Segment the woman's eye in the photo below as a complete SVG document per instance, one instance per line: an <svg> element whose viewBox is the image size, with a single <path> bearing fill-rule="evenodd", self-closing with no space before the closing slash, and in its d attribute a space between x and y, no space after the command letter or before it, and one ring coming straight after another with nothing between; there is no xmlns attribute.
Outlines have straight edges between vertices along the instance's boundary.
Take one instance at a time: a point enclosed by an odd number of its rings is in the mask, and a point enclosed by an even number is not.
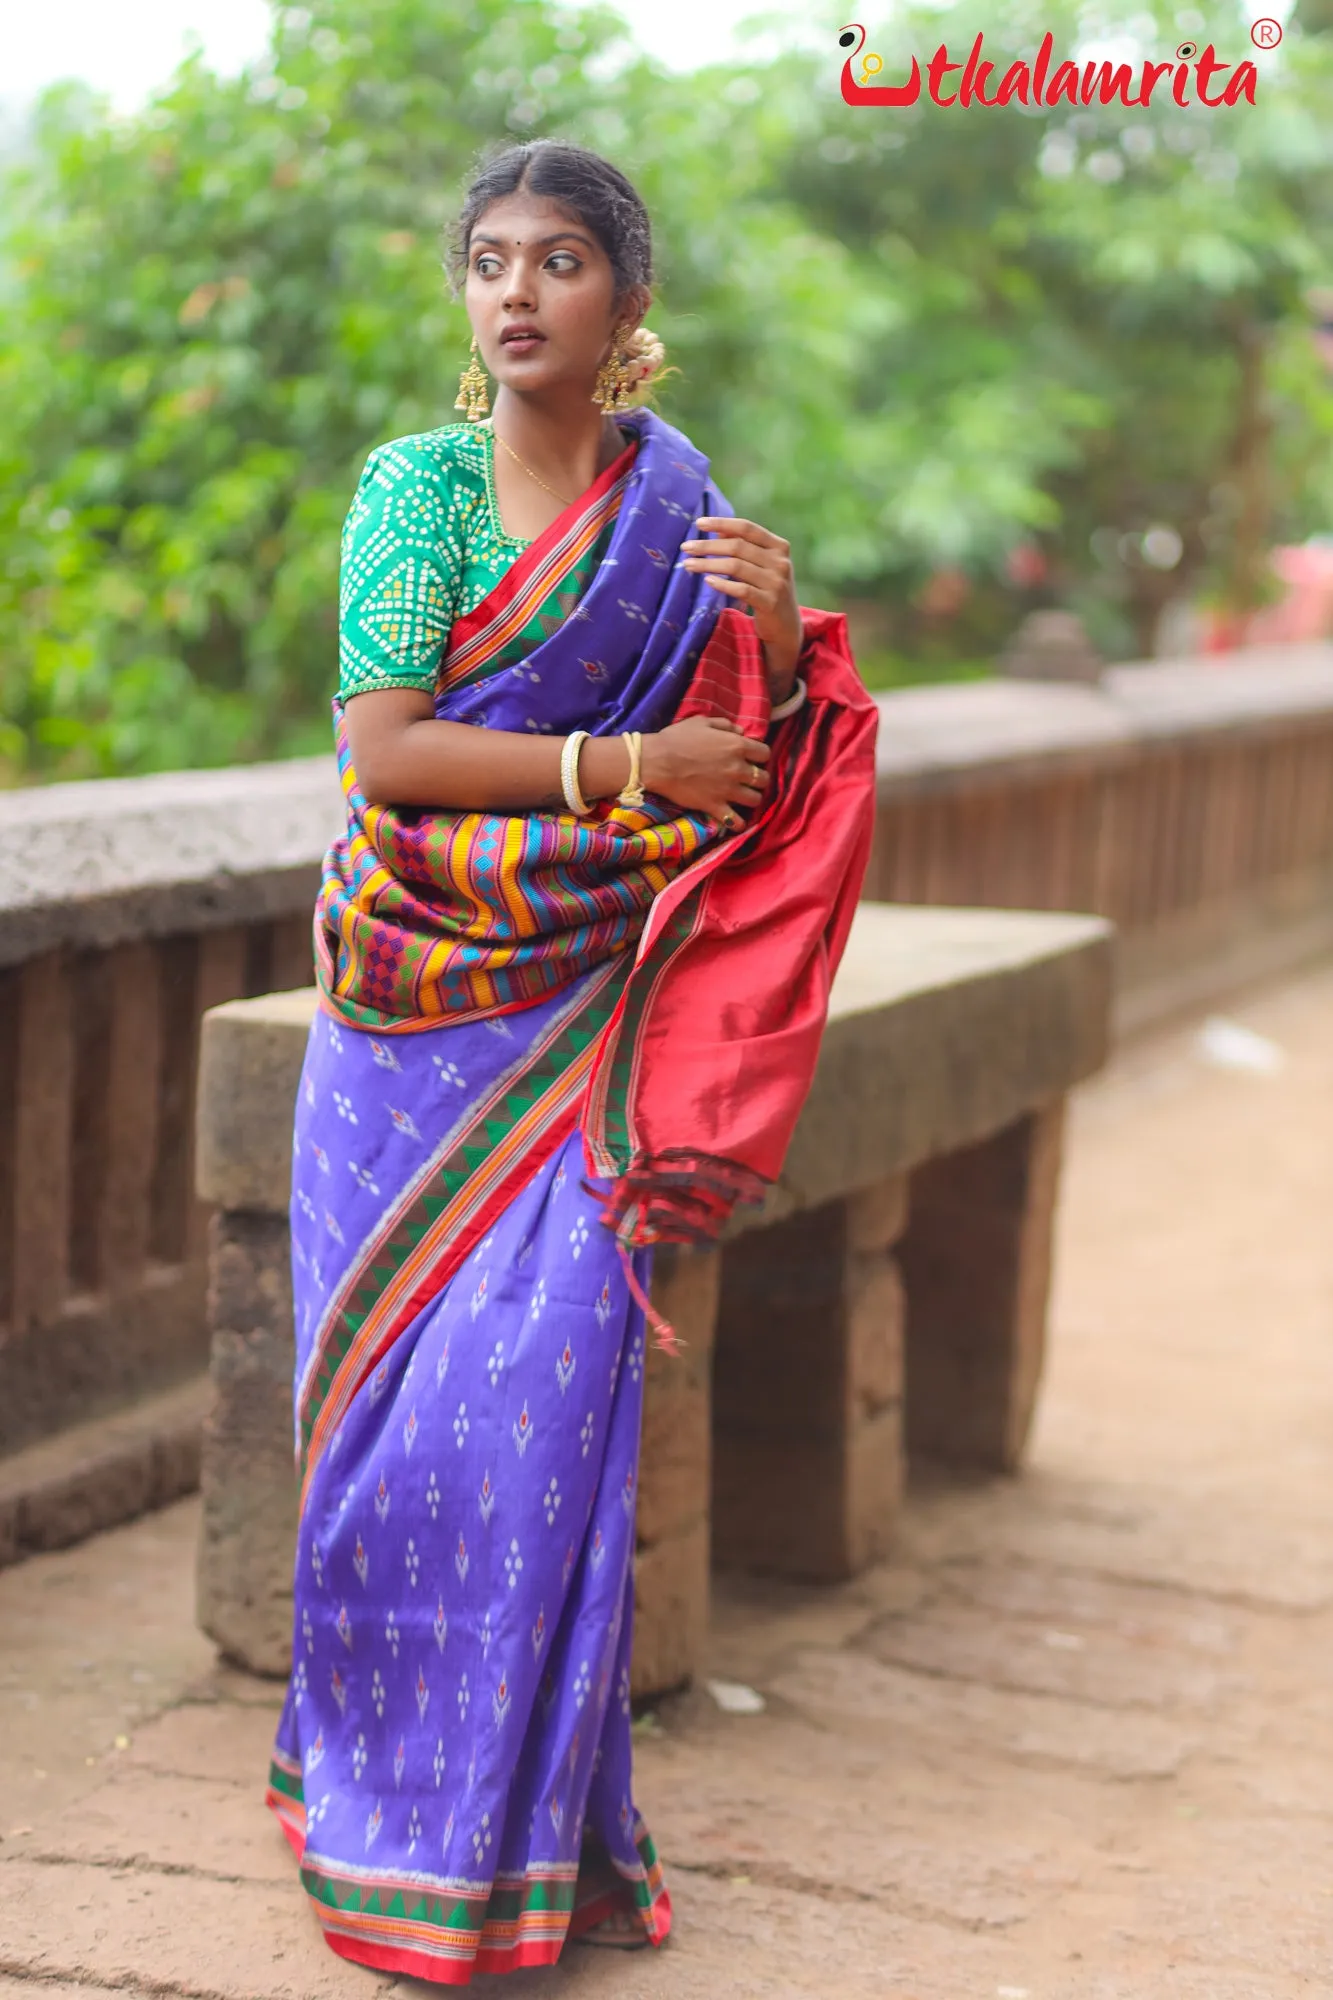
<svg viewBox="0 0 1333 2000"><path fill-rule="evenodd" d="M567 269L576 269L580 267L580 260L571 252L556 252L547 261L548 267Z"/></svg>
<svg viewBox="0 0 1333 2000"><path fill-rule="evenodd" d="M483 255L477 258L475 263L474 268L479 275L488 276L495 270L499 268L499 260L493 256Z"/></svg>

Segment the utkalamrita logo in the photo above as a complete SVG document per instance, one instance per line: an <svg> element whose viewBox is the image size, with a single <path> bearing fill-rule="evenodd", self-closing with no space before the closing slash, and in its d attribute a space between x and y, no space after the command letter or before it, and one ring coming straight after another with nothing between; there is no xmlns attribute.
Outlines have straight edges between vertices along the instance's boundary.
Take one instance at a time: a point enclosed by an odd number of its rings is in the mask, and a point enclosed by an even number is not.
<svg viewBox="0 0 1333 2000"><path fill-rule="evenodd" d="M1033 61L1013 61L988 96L987 91L997 66L984 56L984 33L977 34L966 60L955 62L942 42L923 68L929 100L942 108L977 104L986 108L1017 103L1030 108L1052 108L1057 104L1147 106L1168 77L1170 97L1182 108L1195 101L1212 108L1255 102L1256 68L1250 59L1234 64L1219 61L1214 44L1181 43L1172 61L1144 60L1138 72L1128 63L1062 61L1054 66L1054 36L1047 31ZM841 72L841 95L852 106L910 106L922 97L923 65L914 54L905 84L880 84L884 61L877 52L864 50L866 30L855 22L839 32L839 46L849 51ZM1257 47L1274 48L1281 39L1280 25L1267 19L1256 23L1251 35ZM1228 77L1219 94L1208 94L1224 75Z"/></svg>

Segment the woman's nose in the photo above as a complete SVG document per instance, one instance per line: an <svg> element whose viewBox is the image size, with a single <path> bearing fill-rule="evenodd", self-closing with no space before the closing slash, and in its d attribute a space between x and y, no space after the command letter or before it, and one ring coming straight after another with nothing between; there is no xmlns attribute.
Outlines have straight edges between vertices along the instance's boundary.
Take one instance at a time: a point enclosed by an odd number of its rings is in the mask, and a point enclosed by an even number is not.
<svg viewBox="0 0 1333 2000"><path fill-rule="evenodd" d="M504 306L507 311L532 307L534 288L530 271L525 263L516 263L511 269L504 295Z"/></svg>

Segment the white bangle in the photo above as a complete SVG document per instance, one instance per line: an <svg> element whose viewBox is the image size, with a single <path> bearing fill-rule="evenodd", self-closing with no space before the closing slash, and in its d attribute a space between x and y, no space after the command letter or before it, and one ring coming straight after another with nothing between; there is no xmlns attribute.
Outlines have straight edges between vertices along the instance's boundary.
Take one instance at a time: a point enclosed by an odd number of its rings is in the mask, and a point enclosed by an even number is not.
<svg viewBox="0 0 1333 2000"><path fill-rule="evenodd" d="M617 803L632 809L641 809L645 802L645 794L641 779L642 731L622 732L622 739L627 747L630 763L630 773L626 784L617 796Z"/></svg>
<svg viewBox="0 0 1333 2000"><path fill-rule="evenodd" d="M780 704L772 707L770 711L770 723L782 721L795 714L805 703L807 696L807 688L804 680L797 676L793 692Z"/></svg>
<svg viewBox="0 0 1333 2000"><path fill-rule="evenodd" d="M564 743L561 756L561 786L566 805L570 812L580 817L588 816L590 809L579 788L578 775L579 759L583 743L588 739L589 731L577 730L568 735Z"/></svg>

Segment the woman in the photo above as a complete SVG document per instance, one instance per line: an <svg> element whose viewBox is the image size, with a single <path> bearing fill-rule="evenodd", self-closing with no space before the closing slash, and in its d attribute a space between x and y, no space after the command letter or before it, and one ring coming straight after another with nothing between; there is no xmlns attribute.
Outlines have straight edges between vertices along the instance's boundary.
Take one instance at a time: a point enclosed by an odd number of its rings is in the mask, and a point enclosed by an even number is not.
<svg viewBox="0 0 1333 2000"><path fill-rule="evenodd" d="M650 1243L706 1240L775 1177L808 1080L869 837L874 712L852 669L841 619L797 607L785 541L731 514L694 445L632 398L661 356L641 327L651 280L649 219L624 176L584 149L537 141L492 160L467 193L457 248L475 341L459 394L469 419L371 453L344 534L338 743L349 825L327 860L315 930L322 1010L312 1030L297 1111L292 1207L301 1497L293 1668L268 1790L333 1949L362 1963L446 1983L556 1959L567 1936L661 1944L671 1922L660 1866L631 1798L629 1702L634 1518ZM485 423L487 373L500 385Z"/></svg>

